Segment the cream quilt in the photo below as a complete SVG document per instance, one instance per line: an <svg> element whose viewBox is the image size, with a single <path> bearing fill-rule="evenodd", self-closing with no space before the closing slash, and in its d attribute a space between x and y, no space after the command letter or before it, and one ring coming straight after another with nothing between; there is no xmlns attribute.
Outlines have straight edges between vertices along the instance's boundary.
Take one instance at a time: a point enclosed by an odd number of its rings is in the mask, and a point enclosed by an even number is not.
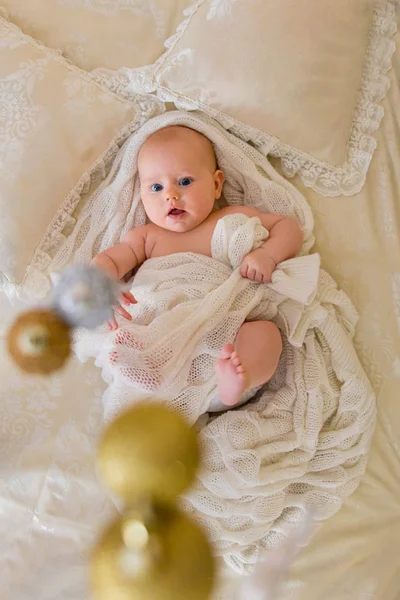
<svg viewBox="0 0 400 600"><path fill-rule="evenodd" d="M356 336L357 351L378 396L378 422L366 475L358 489L339 512L322 526L310 546L298 557L281 597L309 600L397 600L399 596L398 559L400 532L400 414L398 400L400 381L400 217L398 207L400 191L400 58L397 50L394 71L390 73L391 89L384 103L385 115L378 137L378 146L363 191L351 198L328 199L302 188L300 181L295 182L311 204L315 216L316 247L322 258L322 263L353 300L360 315ZM96 478L93 457L102 415L101 397L105 387L92 364L82 365L73 359L65 371L48 379L22 378L9 361L2 342L0 349L0 419L1 434L0 453L1 479L0 488L1 530L0 553L1 559L0 588L16 600L83 600L88 598L86 563L90 546L99 528L114 511ZM19 307L1 298L1 336ZM238 583L227 574L225 598L231 600ZM74 1L75 9L85 16L90 3ZM96 66L105 60L104 47L99 47ZM24 5L20 2L19 13L22 20ZM120 18L119 13L109 16L110 20Z"/></svg>

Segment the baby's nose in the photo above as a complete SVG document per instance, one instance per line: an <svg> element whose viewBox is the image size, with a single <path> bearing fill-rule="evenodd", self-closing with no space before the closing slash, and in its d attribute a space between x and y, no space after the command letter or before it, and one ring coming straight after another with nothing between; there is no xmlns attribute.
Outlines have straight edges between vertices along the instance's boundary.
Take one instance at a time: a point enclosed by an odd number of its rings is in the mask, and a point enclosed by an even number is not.
<svg viewBox="0 0 400 600"><path fill-rule="evenodd" d="M177 200L175 201L179 200L179 194L177 190L173 189L170 189L166 191L165 199L166 201Z"/></svg>

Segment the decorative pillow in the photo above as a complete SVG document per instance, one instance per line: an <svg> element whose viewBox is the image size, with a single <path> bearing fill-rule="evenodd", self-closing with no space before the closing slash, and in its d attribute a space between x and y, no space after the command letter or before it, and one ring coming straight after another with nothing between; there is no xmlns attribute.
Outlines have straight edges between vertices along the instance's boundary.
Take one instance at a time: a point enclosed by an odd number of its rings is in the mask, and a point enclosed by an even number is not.
<svg viewBox="0 0 400 600"><path fill-rule="evenodd" d="M11 20L19 26L28 34L49 46L62 51L66 57L82 69L91 70L100 67L115 69L122 67L135 67L152 63L163 53L165 40L172 35L183 17L182 11L193 0L0 0L0 5L8 10Z"/></svg>
<svg viewBox="0 0 400 600"><path fill-rule="evenodd" d="M74 223L71 215L84 193L106 169L121 144L129 134L161 110L157 99L127 101L118 97L98 82L95 78L69 64L57 54L23 34L16 26L0 17L0 288L8 292L29 288L31 293L38 282L35 278Z"/></svg>
<svg viewBox="0 0 400 600"><path fill-rule="evenodd" d="M378 127L383 114L380 104L388 88L388 79L384 74L389 70L395 45L390 38L396 31L395 6L386 0L248 0L198 0L195 5L185 11L186 19L166 44L168 50L154 65L138 71L131 77L136 79L136 88L148 92L156 91L162 100L174 102L181 109L201 109L213 116L234 133L252 142L264 152L281 158L285 175L292 176L298 172L306 184L326 195L353 194L362 187L376 142L371 135Z"/></svg>

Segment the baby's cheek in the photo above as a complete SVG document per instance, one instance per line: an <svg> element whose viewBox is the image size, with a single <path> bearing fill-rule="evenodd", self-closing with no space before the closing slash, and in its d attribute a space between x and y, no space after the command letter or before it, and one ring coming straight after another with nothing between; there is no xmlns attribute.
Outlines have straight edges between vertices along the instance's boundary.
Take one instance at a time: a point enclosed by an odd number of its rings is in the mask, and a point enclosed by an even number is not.
<svg viewBox="0 0 400 600"><path fill-rule="evenodd" d="M158 224L162 223L164 219L164 212L161 207L158 206L153 204L153 205L149 206L147 210L145 206L146 213L148 217L153 223Z"/></svg>
<svg viewBox="0 0 400 600"><path fill-rule="evenodd" d="M141 199L142 201L142 203L147 214L150 214L152 211L152 203L147 199L145 195L142 195Z"/></svg>

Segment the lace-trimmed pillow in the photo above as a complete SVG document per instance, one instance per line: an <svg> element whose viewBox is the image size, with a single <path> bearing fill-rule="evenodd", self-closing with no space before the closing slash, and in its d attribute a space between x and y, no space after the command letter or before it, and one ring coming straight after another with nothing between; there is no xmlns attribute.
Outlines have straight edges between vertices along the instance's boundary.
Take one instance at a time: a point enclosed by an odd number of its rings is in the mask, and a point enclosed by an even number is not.
<svg viewBox="0 0 400 600"><path fill-rule="evenodd" d="M4 18L0 18L0 288L10 295L15 292L21 297L42 296L48 291L48 279L42 275L53 254L74 226L73 212L78 206L84 194L97 179L102 177L121 144L131 132L157 113L160 103L157 99L129 101L120 98L97 82L95 78L69 64L56 53L37 43Z"/></svg>
<svg viewBox="0 0 400 600"><path fill-rule="evenodd" d="M185 11L186 19L179 27L176 34L166 42L167 51L155 64L134 73L135 88L148 92L156 91L163 101L172 101L181 109L202 109L213 116L237 135L252 142L262 151L281 158L285 175L290 177L299 172L305 184L325 195L353 194L362 188L376 142L372 135L377 129L383 114L380 104L388 88L388 79L384 74L389 70L395 45L390 38L396 31L395 4L384 0L249 0L198 0L195 5Z"/></svg>
<svg viewBox="0 0 400 600"><path fill-rule="evenodd" d="M182 12L184 8L191 4L193 0L0 0L0 6L4 6L9 12L10 19L31 36L42 41L48 46L62 51L66 57L79 67L88 71L99 67L113 69L124 67L132 68L151 63L158 58L163 51L163 42L173 33L183 17Z"/></svg>

